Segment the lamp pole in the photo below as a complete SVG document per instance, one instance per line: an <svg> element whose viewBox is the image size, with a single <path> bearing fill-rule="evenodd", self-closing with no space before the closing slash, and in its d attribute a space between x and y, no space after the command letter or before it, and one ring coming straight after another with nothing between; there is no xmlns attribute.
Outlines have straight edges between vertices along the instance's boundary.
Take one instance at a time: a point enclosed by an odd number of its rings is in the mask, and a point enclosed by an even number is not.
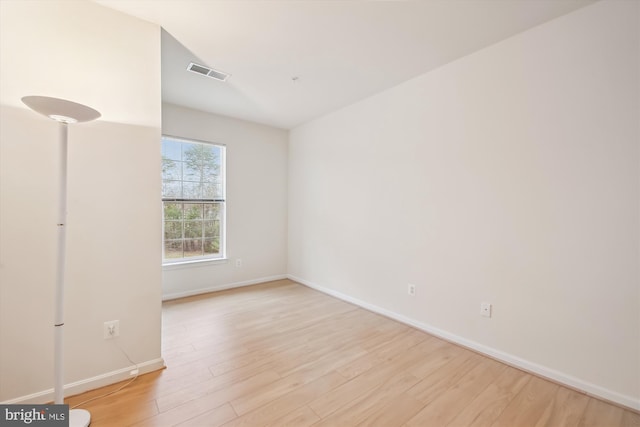
<svg viewBox="0 0 640 427"><path fill-rule="evenodd" d="M92 108L73 102L57 98L37 96L26 96L21 99L31 109L59 123L59 167L58 186L59 193L57 223L57 263L54 310L54 404L64 404L64 371L63 350L64 304L66 240L67 192L67 167L68 125L73 123L91 121L100 117L100 113ZM69 427L87 427L90 423L91 417L88 411L81 409L69 410Z"/></svg>

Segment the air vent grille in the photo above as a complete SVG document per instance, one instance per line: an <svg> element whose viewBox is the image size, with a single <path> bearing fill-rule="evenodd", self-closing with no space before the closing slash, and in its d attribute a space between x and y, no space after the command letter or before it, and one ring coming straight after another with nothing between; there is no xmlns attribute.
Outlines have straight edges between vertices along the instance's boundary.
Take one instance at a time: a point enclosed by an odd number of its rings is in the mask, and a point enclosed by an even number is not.
<svg viewBox="0 0 640 427"><path fill-rule="evenodd" d="M230 76L230 75L221 71L212 69L208 67L196 64L192 62L187 68L187 70L199 74L221 81L226 81Z"/></svg>

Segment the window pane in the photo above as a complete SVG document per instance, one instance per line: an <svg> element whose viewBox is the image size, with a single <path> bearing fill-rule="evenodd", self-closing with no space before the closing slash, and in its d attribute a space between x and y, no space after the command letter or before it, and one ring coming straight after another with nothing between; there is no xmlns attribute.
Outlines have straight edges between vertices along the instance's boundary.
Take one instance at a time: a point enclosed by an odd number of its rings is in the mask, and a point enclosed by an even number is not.
<svg viewBox="0 0 640 427"><path fill-rule="evenodd" d="M204 204L204 219L210 219L208 220L219 219L220 217L220 204L218 203L207 203L209 204Z"/></svg>
<svg viewBox="0 0 640 427"><path fill-rule="evenodd" d="M176 203L164 202L164 220L178 220L182 219L183 215L183 205L180 203Z"/></svg>
<svg viewBox="0 0 640 427"><path fill-rule="evenodd" d="M213 239L205 239L204 248L204 254L207 255L218 254L220 251L219 244L219 240L220 239L217 238Z"/></svg>
<svg viewBox="0 0 640 427"><path fill-rule="evenodd" d="M183 243L181 239L177 241L165 241L164 250L164 256L166 259L175 258L183 258Z"/></svg>
<svg viewBox="0 0 640 427"><path fill-rule="evenodd" d="M163 197L168 198L182 198L182 185L181 181L163 181L162 188L163 193Z"/></svg>
<svg viewBox="0 0 640 427"><path fill-rule="evenodd" d="M203 169L201 165L194 164L186 162L183 169L184 174L182 178L183 180L188 181L201 182L204 178Z"/></svg>
<svg viewBox="0 0 640 427"><path fill-rule="evenodd" d="M202 239L185 239L184 244L184 257L188 257L203 256Z"/></svg>
<svg viewBox="0 0 640 427"><path fill-rule="evenodd" d="M203 204L199 203L195 204L185 203L184 206L184 216L186 220L190 220L201 219L203 218Z"/></svg>
<svg viewBox="0 0 640 427"><path fill-rule="evenodd" d="M215 176L219 174L221 169L221 161L220 148L212 145L204 144L183 144L183 159L185 163L185 177L189 176L189 180L199 181L208 180L210 176Z"/></svg>
<svg viewBox="0 0 640 427"><path fill-rule="evenodd" d="M211 238L219 236L219 222L217 221L204 221L204 237L207 238Z"/></svg>
<svg viewBox="0 0 640 427"><path fill-rule="evenodd" d="M162 175L163 179L168 180L182 180L182 162L176 161L169 159L163 157L162 162Z"/></svg>
<svg viewBox="0 0 640 427"><path fill-rule="evenodd" d="M183 197L186 199L202 199L202 185L198 182L188 182L184 181L183 184Z"/></svg>
<svg viewBox="0 0 640 427"><path fill-rule="evenodd" d="M184 221L184 238L202 238L202 221Z"/></svg>
<svg viewBox="0 0 640 427"><path fill-rule="evenodd" d="M203 198L206 199L218 199L222 198L222 196L221 189L219 185L214 183L204 183L202 184L203 194Z"/></svg>
<svg viewBox="0 0 640 427"><path fill-rule="evenodd" d="M214 173L206 174L206 175L202 177L202 182L215 183L219 183L220 181L220 176L218 175L218 171L216 171L215 175Z"/></svg>
<svg viewBox="0 0 640 427"><path fill-rule="evenodd" d="M166 221L164 227L165 235L165 239L169 240L172 239L182 239L182 221Z"/></svg>
<svg viewBox="0 0 640 427"><path fill-rule="evenodd" d="M182 158L182 146L183 144L179 141L168 139L162 138L162 157L167 159L180 161Z"/></svg>

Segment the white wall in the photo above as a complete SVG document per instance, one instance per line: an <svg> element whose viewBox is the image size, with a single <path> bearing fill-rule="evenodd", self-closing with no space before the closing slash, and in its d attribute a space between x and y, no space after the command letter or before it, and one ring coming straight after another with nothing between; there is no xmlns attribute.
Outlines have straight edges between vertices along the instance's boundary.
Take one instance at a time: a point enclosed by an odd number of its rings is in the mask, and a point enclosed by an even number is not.
<svg viewBox="0 0 640 427"><path fill-rule="evenodd" d="M217 143L226 145L227 177L227 255L230 261L221 263L204 263L165 267L163 273L163 297L167 299L285 277L287 258L287 154L288 132L280 129L185 108L170 104L163 104L163 134ZM235 259L242 259L242 267L236 267Z"/></svg>
<svg viewBox="0 0 640 427"><path fill-rule="evenodd" d="M566 15L291 131L289 154L289 273L294 278L393 315L499 357L612 400L640 409L640 290L639 55L639 2L604 1ZM493 318L479 316L480 302L493 303ZM407 296L407 283L417 284L417 296Z"/></svg>
<svg viewBox="0 0 640 427"><path fill-rule="evenodd" d="M161 213L157 204L160 196L160 28L89 2L37 1L1 1L0 6L0 380L0 401L41 402L51 401L53 381L53 291L55 279L57 177L57 123L28 110L19 99L26 95L47 95L85 103L103 113L98 121L70 126L69 135L68 235L65 334L65 383L72 386L72 393L124 378L128 374L118 372L130 365L113 341L103 340L103 321L120 320L119 345L146 370L162 367L160 345L161 319ZM142 75L133 70L146 70Z"/></svg>

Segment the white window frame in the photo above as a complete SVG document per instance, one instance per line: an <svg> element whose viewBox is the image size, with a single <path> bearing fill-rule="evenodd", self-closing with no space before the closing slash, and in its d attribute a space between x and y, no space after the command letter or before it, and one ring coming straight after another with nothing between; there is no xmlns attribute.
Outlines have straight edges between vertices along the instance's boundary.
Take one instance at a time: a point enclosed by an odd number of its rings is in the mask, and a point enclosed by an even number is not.
<svg viewBox="0 0 640 427"><path fill-rule="evenodd" d="M161 201L162 217L162 266L188 266L189 264L212 263L226 262L226 198L226 145L208 141L196 140L191 138L177 137L172 135L162 134L162 142L166 139L179 142L191 144L200 144L216 146L220 149L220 175L222 182L222 196L215 199L166 198L162 195ZM164 211L165 203L170 203L172 202L178 203L207 204L212 204L216 203L220 204L220 209L219 252L216 254L188 257L174 258L165 258L165 215ZM182 241L185 239L183 229L183 234ZM164 175L162 179L164 182Z"/></svg>

